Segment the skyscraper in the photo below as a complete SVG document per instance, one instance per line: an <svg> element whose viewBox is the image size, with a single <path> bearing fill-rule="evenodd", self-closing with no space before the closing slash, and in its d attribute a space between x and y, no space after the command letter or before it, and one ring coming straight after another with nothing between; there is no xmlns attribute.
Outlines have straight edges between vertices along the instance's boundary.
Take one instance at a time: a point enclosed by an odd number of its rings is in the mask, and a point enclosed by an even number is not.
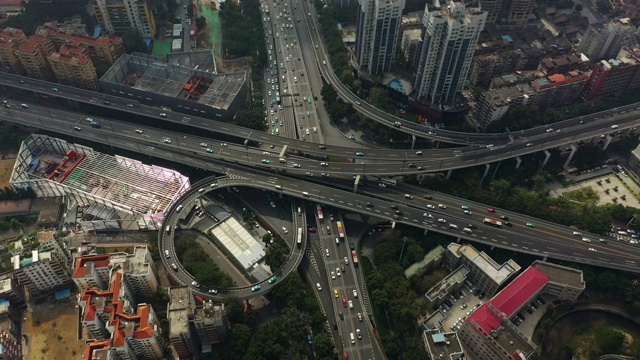
<svg viewBox="0 0 640 360"><path fill-rule="evenodd" d="M356 56L359 67L367 71L371 74L376 74L389 71L395 55L402 14L405 4L405 0L359 0L360 8L357 19L356 46Z"/></svg>
<svg viewBox="0 0 640 360"><path fill-rule="evenodd" d="M426 4L423 20L425 29L421 54L415 78L414 87L417 99L428 99L433 103L442 103L452 101L461 89L466 81L480 32L483 30L488 13L475 9L466 9L463 3L450 1L444 7L438 0L434 0L433 4Z"/></svg>

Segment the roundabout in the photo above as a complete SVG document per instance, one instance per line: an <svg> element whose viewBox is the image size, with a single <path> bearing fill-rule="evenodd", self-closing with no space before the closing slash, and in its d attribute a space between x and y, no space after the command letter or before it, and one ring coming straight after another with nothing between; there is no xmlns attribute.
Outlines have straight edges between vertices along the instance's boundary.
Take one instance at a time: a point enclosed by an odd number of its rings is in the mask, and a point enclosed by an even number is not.
<svg viewBox="0 0 640 360"><path fill-rule="evenodd" d="M210 177L193 184L191 189L186 192L170 206L163 223L162 229L158 233L158 245L162 261L167 270L167 274L176 282L183 286L189 286L195 294L208 299L221 300L230 296L243 300L250 299L270 292L273 287L297 268L306 250L306 220L303 213L293 217L293 229L302 229L301 241L297 247L295 241L297 231L286 232L282 237L289 246L290 251L284 265L280 268L272 271L270 275L247 286L228 288L212 287L197 283L192 275L187 272L178 259L175 249L176 232L188 229L195 230L208 237L206 233L219 224L224 224L227 218L235 222L231 215L224 212L216 211L217 205L204 205L203 200L207 194L225 188L230 189L236 186L247 186L265 190L274 191L274 186L267 187L265 183L254 182L247 178L224 176L220 177ZM211 227L203 226L190 226L194 220L200 217L215 224ZM256 266L264 257L264 251L258 249L251 265ZM220 214L226 214L225 218L221 218Z"/></svg>

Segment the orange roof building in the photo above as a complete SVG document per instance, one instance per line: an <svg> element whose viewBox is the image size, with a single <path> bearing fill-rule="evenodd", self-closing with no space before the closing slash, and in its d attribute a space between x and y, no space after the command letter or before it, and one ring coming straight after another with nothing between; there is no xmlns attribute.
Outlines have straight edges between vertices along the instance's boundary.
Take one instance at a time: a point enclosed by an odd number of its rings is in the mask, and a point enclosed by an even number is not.
<svg viewBox="0 0 640 360"><path fill-rule="evenodd" d="M99 84L96 72L92 62L87 53L86 49L76 44L63 45L58 52L54 52L47 57L53 72L59 83L76 87L95 91L99 88Z"/></svg>
<svg viewBox="0 0 640 360"><path fill-rule="evenodd" d="M4 71L21 74L25 71L18 57L15 53L19 46L28 42L28 39L22 30L13 28L8 28L4 29L0 29L0 68Z"/></svg>
<svg viewBox="0 0 640 360"><path fill-rule="evenodd" d="M166 348L161 329L159 319L150 305L142 303L136 305L133 301L133 296L124 279L123 271L119 269L111 272L110 289L106 291L90 289L82 292L79 304L82 309L80 320L98 342L92 342L85 345L84 360L92 360L97 352L103 353L107 352L116 358L138 358L161 359Z"/></svg>
<svg viewBox="0 0 640 360"><path fill-rule="evenodd" d="M51 77L52 73L47 60L47 56L54 51L53 43L46 37L34 35L28 38L28 42L21 44L15 52L26 72L28 76L43 79L48 79Z"/></svg>

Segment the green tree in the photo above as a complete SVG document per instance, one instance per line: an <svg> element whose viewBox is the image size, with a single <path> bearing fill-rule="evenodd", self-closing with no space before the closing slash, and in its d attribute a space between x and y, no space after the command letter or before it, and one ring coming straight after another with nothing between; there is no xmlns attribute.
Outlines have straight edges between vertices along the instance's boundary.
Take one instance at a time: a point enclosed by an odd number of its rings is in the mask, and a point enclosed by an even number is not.
<svg viewBox="0 0 640 360"><path fill-rule="evenodd" d="M574 8L577 12L581 12L583 9L583 5L579 4L576 4Z"/></svg>
<svg viewBox="0 0 640 360"><path fill-rule="evenodd" d="M266 251L265 258L265 263L271 267L274 271L281 268L284 264L289 250L284 241L274 241L274 243L269 246Z"/></svg>
<svg viewBox="0 0 640 360"><path fill-rule="evenodd" d="M234 297L227 297L224 302L225 306L225 310L227 314L228 318L231 323L238 323L242 322L243 317L244 307L242 303L238 298Z"/></svg>
<svg viewBox="0 0 640 360"><path fill-rule="evenodd" d="M242 110L237 113L234 120L235 124L244 127L256 130L264 130L265 127L264 118L265 117L263 113L260 109L253 109L251 110Z"/></svg>
<svg viewBox="0 0 640 360"><path fill-rule="evenodd" d="M205 17L201 15L196 20L196 28L199 30L201 30L206 27L206 19Z"/></svg>
<svg viewBox="0 0 640 360"><path fill-rule="evenodd" d="M314 336L313 341L313 347L314 351L319 357L330 356L333 352L334 347L333 346L331 340L329 336L326 332L322 332Z"/></svg>
<svg viewBox="0 0 640 360"><path fill-rule="evenodd" d="M251 341L251 331L249 327L243 324L237 324L231 328L229 336L230 339L225 352L226 359L237 360L241 360L244 353L249 346Z"/></svg>
<svg viewBox="0 0 640 360"><path fill-rule="evenodd" d="M603 14L607 14L612 11L612 6L610 1L608 0L597 0L595 4L596 4L596 8L599 13Z"/></svg>
<svg viewBox="0 0 640 360"><path fill-rule="evenodd" d="M369 95L368 100L369 103L377 108L381 108L385 107L388 97L388 91L385 89L380 87L376 87L371 90Z"/></svg>
<svg viewBox="0 0 640 360"><path fill-rule="evenodd" d="M609 354L618 354L621 352L625 339L624 334L620 331L616 329L609 327L597 327L594 333L594 338L598 344L600 351L600 355Z"/></svg>
<svg viewBox="0 0 640 360"><path fill-rule="evenodd" d="M122 34L122 38L126 53L130 54L131 52L149 53L149 49L144 40L141 33L137 29L133 28L129 28Z"/></svg>

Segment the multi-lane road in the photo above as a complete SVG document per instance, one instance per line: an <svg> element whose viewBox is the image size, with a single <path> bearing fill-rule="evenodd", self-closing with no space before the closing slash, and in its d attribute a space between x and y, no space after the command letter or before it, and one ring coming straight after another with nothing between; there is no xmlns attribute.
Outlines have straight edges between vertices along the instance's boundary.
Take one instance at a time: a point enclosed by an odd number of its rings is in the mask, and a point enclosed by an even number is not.
<svg viewBox="0 0 640 360"><path fill-rule="evenodd" d="M169 151L182 150L189 150L193 156L230 161L264 168L286 170L291 174L317 176L323 173L331 175L352 175L356 174L391 175L432 172L456 169L493 162L542 150L546 148L562 146L566 143L568 135L570 141L578 141L584 139L597 139L601 136L626 128L634 127L640 124L639 110L621 110L613 116L602 116L590 122L566 129L558 128L549 133L543 131L538 137L540 141L524 143L516 142L504 145L465 151L453 150L429 151L430 156L421 156L414 153L404 152L404 158L395 158L393 153L381 150L367 150L360 153L364 156L356 156L359 151L342 149L323 145L324 150L314 144L317 153L324 154L326 157L315 157L297 156L294 148L289 148L285 155L287 162L279 162L279 154L283 148L276 144L272 149L264 144L261 148L217 141L212 142L210 138L189 135L105 118L94 118L102 123L102 128L92 128L86 120L87 116L78 113L31 104L26 108L16 101L7 100L10 108L0 107L0 118L10 122L33 126L60 133L84 138L103 143L110 137L109 145L118 146L122 142L126 142L130 145L136 144L141 147L152 147ZM340 153L354 162L328 162L326 156L332 153ZM267 135L267 140L281 137ZM143 113L151 113L150 108L145 108ZM122 106L126 109L130 109L125 102ZM110 108L118 106L111 102ZM614 125L618 125L616 130L610 128ZM80 132L73 129L80 126ZM306 149L298 148L305 154ZM293 167L297 163L301 167Z"/></svg>

